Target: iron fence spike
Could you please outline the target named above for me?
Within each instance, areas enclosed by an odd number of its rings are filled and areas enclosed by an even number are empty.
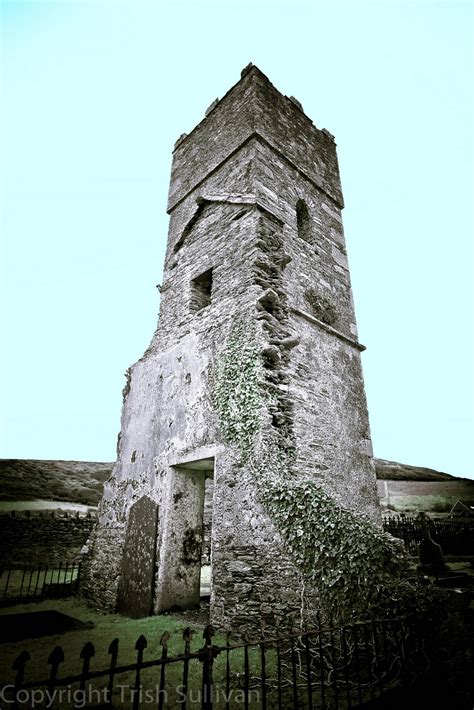
[[[168,642],[170,638],[171,637],[169,632],[167,631],[165,631],[162,635],[160,639],[160,644],[163,648],[167,649]]]
[[[18,656],[13,663],[11,667],[13,670],[17,670],[20,668],[24,667],[24,666],[31,658],[31,657],[28,651],[24,650],[22,650],[20,654]]]
[[[147,648],[147,640],[145,636],[144,635],[140,635],[135,644],[135,650],[139,651],[144,649]]]
[[[194,632],[190,627],[186,627],[183,632],[183,640],[187,641],[191,641],[193,636]]]
[[[90,658],[94,656],[95,654],[95,648],[93,644],[90,641],[85,644],[80,653],[80,658],[83,659]]]
[[[108,648],[108,653],[112,655],[118,655],[119,638],[115,638],[110,644]]]
[[[212,642],[212,638],[215,634],[215,630],[213,626],[209,623],[204,629],[203,633],[203,637],[210,645]]]
[[[61,646],[56,646],[50,654],[48,658],[48,663],[51,665],[58,665],[64,661],[65,657],[64,652]]]

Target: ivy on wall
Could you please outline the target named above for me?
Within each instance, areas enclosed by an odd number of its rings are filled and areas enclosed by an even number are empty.
[[[271,398],[265,388],[260,352],[255,335],[256,325],[242,318],[234,322],[224,348],[216,358],[210,377],[213,400],[218,412],[222,433],[227,441],[237,444],[254,475],[258,499],[271,518],[288,547],[291,557],[301,574],[305,585],[318,592],[322,606],[334,610],[345,616],[356,613],[377,601],[399,576],[405,561],[403,544],[381,530],[368,519],[354,514],[340,505],[312,479],[303,480],[292,477],[292,454],[286,454],[278,446],[278,433],[262,427],[263,416]]]
[[[210,379],[212,399],[218,413],[222,434],[227,441],[239,444],[244,455],[250,453],[252,440],[260,425],[262,407],[264,403],[259,385],[262,378],[262,366],[259,350],[255,343],[255,325],[242,319],[236,319],[232,326],[224,349],[216,359],[210,371]]]
[[[293,559],[306,580],[318,588],[323,607],[334,609],[363,609],[377,600],[383,592],[400,574],[404,557],[402,542],[395,541],[366,518],[354,514],[340,505],[312,480],[286,481],[280,477],[277,481],[267,479],[260,491],[260,498],[288,545]]]

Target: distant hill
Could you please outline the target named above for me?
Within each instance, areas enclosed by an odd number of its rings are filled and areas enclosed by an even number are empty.
[[[420,482],[439,481],[453,482],[463,480],[472,480],[458,477],[431,469],[422,467],[413,466],[376,458],[374,459],[377,478],[379,480],[390,480],[413,481]]]
[[[99,503],[104,483],[111,475],[113,463],[107,463],[49,460],[0,459],[0,500],[7,501],[50,500],[84,504],[94,506]],[[375,459],[376,472],[378,480],[390,480],[422,482],[427,481],[433,482],[438,481],[453,482],[467,480],[429,469],[406,465],[380,459]]]
[[[79,462],[75,461],[58,461],[11,459],[0,459],[0,500],[6,501],[51,500],[85,504],[93,506],[97,505],[101,497],[104,483],[110,476],[113,467],[112,463]]]

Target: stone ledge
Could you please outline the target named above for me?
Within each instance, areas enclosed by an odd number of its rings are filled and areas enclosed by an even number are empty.
[[[224,451],[225,447],[222,445],[212,445],[210,446],[196,447],[196,448],[181,455],[176,453],[168,462],[168,466],[186,467],[190,464],[208,460],[216,457],[216,455]]]
[[[168,200],[167,214],[170,215],[176,207],[182,203],[189,195],[199,187],[212,175],[218,171],[220,167],[226,163],[231,159],[245,146],[253,139],[258,140],[272,150],[282,159],[288,164],[302,177],[340,209],[343,209],[344,205],[342,197],[340,201],[333,196],[320,184],[297,165],[284,153],[260,132],[255,129],[245,138],[227,155],[220,160],[218,164],[209,169],[205,175],[201,178],[180,197],[174,201],[171,195]]]
[[[325,331],[334,335],[341,340],[349,344],[361,352],[365,351],[366,347],[357,341],[356,341],[329,325],[309,314],[296,308],[292,307],[289,309],[295,314],[318,326]]]

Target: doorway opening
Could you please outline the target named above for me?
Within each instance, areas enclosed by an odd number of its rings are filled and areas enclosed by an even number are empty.
[[[170,477],[166,508],[164,515],[157,593],[157,613],[164,611],[197,609],[202,601],[210,597],[211,587],[211,556],[212,480],[214,469],[214,457],[196,460],[177,462],[170,468]]]
[[[200,590],[200,596],[201,600],[205,600],[210,599],[211,585],[211,567],[212,563],[211,556],[212,515],[213,505],[213,486],[214,482],[212,473],[207,472],[205,480],[204,500],[203,521],[203,535],[201,565]]]

